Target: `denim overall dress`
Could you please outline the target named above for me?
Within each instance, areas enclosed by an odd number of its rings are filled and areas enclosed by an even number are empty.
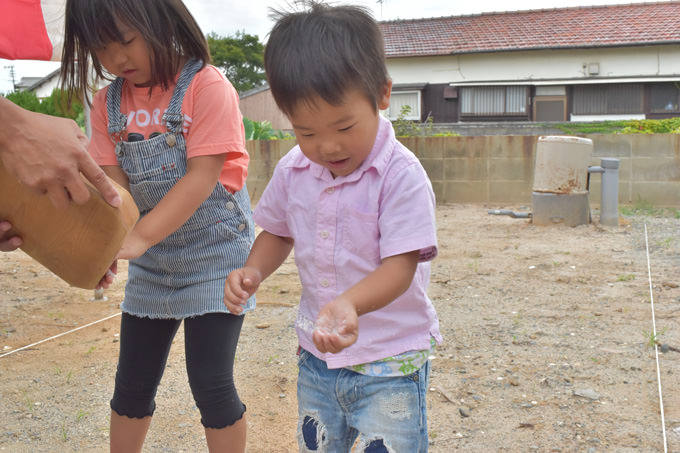
[[[229,193],[219,181],[211,194],[182,226],[159,243],[151,247],[140,257],[129,261],[128,277],[122,311],[139,317],[181,319],[213,312],[229,312],[223,302],[226,277],[231,271],[244,265],[254,240],[254,226],[250,201],[246,187],[234,194]],[[187,172],[186,142],[183,133],[182,101],[186,90],[194,76],[202,66],[200,61],[190,60],[182,70],[167,111],[162,117],[166,132],[146,140],[130,142],[123,141],[127,118],[120,110],[123,79],[118,78],[110,86],[107,95],[108,131],[116,144],[117,161],[129,180],[130,192],[143,218]],[[244,308],[244,312],[254,309],[256,300],[252,295]]]

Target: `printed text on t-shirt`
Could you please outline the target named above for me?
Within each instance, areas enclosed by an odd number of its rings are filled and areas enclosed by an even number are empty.
[[[160,109],[157,108],[150,112],[144,109],[140,109],[135,111],[129,111],[127,121],[128,126],[133,124],[140,128],[144,128],[155,125],[161,125],[161,121],[162,117]],[[184,114],[183,129],[183,133],[186,135],[191,124],[192,120],[188,115]]]

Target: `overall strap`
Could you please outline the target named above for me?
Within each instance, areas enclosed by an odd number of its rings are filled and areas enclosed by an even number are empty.
[[[110,85],[107,93],[107,97],[108,131],[114,141],[117,142],[121,140],[122,135],[126,129],[127,121],[127,117],[121,111],[121,96],[124,79],[117,77]]]
[[[167,111],[164,113],[162,118],[167,127],[168,131],[177,135],[182,133],[183,122],[184,118],[181,109],[185,93],[194,76],[203,66],[203,62],[195,59],[190,59],[185,65],[181,73],[172,95]]]

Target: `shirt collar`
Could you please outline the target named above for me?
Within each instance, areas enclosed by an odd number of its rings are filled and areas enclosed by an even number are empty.
[[[391,121],[379,114],[379,125],[378,130],[373,148],[370,154],[358,170],[366,171],[369,168],[374,168],[380,175],[384,172],[391,158],[395,144],[395,136]]]

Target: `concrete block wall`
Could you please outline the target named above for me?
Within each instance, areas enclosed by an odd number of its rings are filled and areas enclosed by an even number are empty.
[[[594,141],[594,154],[593,165],[599,165],[602,157],[615,158],[620,160],[619,177],[619,204],[634,204],[641,201],[648,202],[655,206],[680,207],[680,136],[676,134],[659,134],[641,135],[598,135],[586,136]],[[600,192],[600,178],[593,174],[590,191],[592,200],[599,204]]]
[[[439,203],[464,203],[477,202],[492,205],[517,204],[531,204],[535,155],[538,136],[518,135],[490,135],[484,136],[434,137],[412,137],[399,139],[420,159],[432,182]],[[619,177],[619,203],[626,205],[643,201],[659,207],[680,207],[680,136],[675,134],[631,135],[611,135],[594,134],[583,136],[593,140],[594,148],[591,166],[599,166],[602,158],[615,158],[620,160]],[[253,141],[246,144],[251,157],[248,181],[248,187],[252,200],[256,202],[264,189],[279,158],[295,145],[295,140]],[[592,208],[600,205],[601,175],[593,172],[590,176],[589,198]]]

